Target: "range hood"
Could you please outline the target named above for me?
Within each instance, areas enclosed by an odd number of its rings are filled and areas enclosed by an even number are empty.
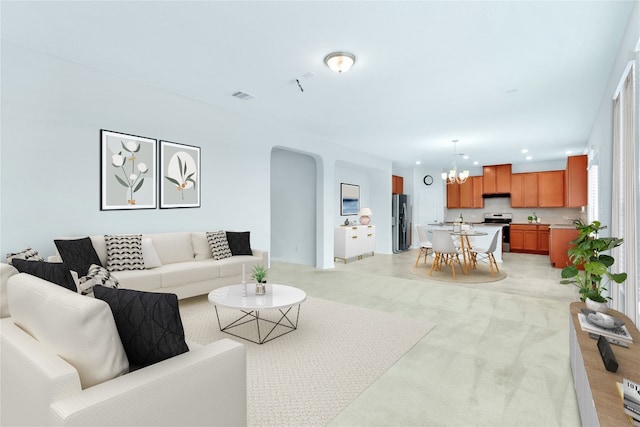
[[[503,198],[507,197],[507,198],[511,196],[510,193],[488,193],[481,196],[484,198]]]

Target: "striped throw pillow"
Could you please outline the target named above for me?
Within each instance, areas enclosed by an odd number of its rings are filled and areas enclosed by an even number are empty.
[[[107,251],[107,270],[111,272],[116,271],[139,270],[145,270],[145,265],[142,250],[142,235],[104,235]]]
[[[226,232],[221,230],[222,231],[210,232],[206,232],[207,240],[209,244],[212,255],[215,260],[219,260],[231,257],[232,255],[227,239]]]
[[[87,276],[84,276],[79,279],[78,291],[83,295],[92,295],[94,286],[101,285],[110,288],[119,288],[119,283],[115,277],[111,275],[109,271],[100,265],[92,264],[89,268]]]

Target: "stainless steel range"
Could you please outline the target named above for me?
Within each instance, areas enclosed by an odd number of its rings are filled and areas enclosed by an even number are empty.
[[[494,225],[503,224],[503,252],[510,252],[510,224],[513,218],[513,214],[509,213],[485,213],[483,223],[486,224],[496,224]]]

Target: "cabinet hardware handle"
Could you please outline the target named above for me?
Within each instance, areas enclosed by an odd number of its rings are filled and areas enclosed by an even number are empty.
[[[352,236],[352,239],[357,239],[357,236]]]

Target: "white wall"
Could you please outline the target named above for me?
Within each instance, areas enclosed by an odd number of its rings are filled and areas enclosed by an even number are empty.
[[[368,207],[372,210],[371,224],[376,226],[376,252],[388,254],[392,253],[391,226],[391,194],[392,190],[391,179],[391,163],[381,167],[370,164],[366,166],[340,160],[335,163],[335,180],[333,184],[335,192],[339,196],[335,200],[335,205],[332,213],[334,220],[334,226],[338,226],[344,223],[345,219],[358,222],[359,216],[340,216],[340,184],[345,183],[360,185],[360,207]]]
[[[284,261],[313,266],[316,266],[317,220],[317,181],[316,162],[312,156],[284,149],[274,148],[272,152],[271,161],[271,260]],[[257,205],[256,214],[261,216],[263,209]]]
[[[630,61],[636,58],[635,50],[639,42],[640,36],[640,3],[636,2],[622,40],[603,95],[598,113],[587,142],[588,149],[592,149],[596,152],[598,160],[599,202],[598,215],[600,222],[607,225],[611,224],[612,163],[613,143],[613,112],[612,101],[623,72]],[[640,87],[640,73],[636,67],[636,88]],[[640,132],[636,131],[636,148],[640,145],[638,141]],[[603,235],[608,235],[609,230],[604,230]],[[639,101],[636,97],[637,106]]]
[[[252,247],[268,249],[271,241],[270,194],[270,159],[273,146],[285,147],[313,155],[316,159],[318,227],[317,234],[317,268],[333,267],[333,231],[336,200],[334,166],[337,161],[348,160],[352,164],[375,170],[374,181],[380,180],[378,174],[386,174],[387,188],[380,188],[380,199],[390,198],[391,163],[272,123],[256,121],[205,104],[51,56],[20,47],[2,40],[1,108],[1,176],[0,248],[2,255],[31,245],[45,256],[54,253],[54,237],[110,233],[141,233],[196,230],[250,230]],[[99,211],[99,129],[106,129],[202,147],[202,208],[159,210]],[[390,242],[390,228],[378,230],[380,240]],[[260,215],[256,215],[256,208],[264,209]]]

